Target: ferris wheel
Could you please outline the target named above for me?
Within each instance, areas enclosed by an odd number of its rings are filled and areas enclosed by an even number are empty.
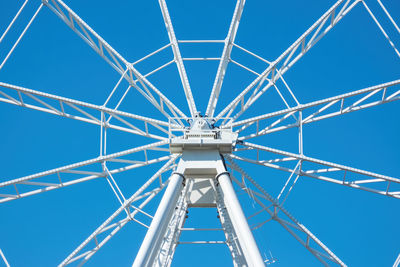
[[[106,95],[100,96],[95,87],[87,90],[103,102],[82,101],[18,84],[5,82],[6,76],[0,76],[0,101],[27,110],[48,114],[63,121],[79,121],[79,127],[95,127],[95,137],[99,154],[91,158],[17,178],[0,178],[0,204],[5,207],[31,199],[37,200],[52,194],[99,181],[107,185],[107,196],[102,197],[103,191],[95,192],[98,188],[85,187],[84,194],[96,196],[106,203],[111,198],[118,207],[95,227],[86,218],[84,224],[90,224],[93,230],[59,262],[59,266],[88,264],[129,227],[135,227],[134,234],[124,241],[135,244],[136,251],[125,258],[136,266],[168,266],[176,264],[175,257],[182,247],[192,247],[184,253],[186,265],[192,256],[187,252],[217,259],[221,247],[229,254],[234,266],[262,266],[282,262],[289,254],[274,253],[272,242],[261,232],[275,222],[282,229],[314,259],[326,266],[335,265],[346,266],[346,261],[335,251],[340,248],[329,246],[298,219],[285,207],[302,181],[314,182],[334,187],[336,191],[361,192],[368,198],[381,197],[391,199],[400,199],[400,179],[328,160],[304,152],[303,139],[303,128],[382,106],[400,99],[400,79],[390,80],[334,95],[316,100],[305,101],[286,77],[291,69],[319,43],[358,8],[363,10],[381,34],[381,40],[390,51],[392,57],[398,61],[400,57],[396,44],[400,30],[395,18],[381,1],[340,0],[333,4],[302,34],[274,59],[266,59],[237,42],[237,35],[246,0],[237,0],[223,39],[181,39],[175,32],[177,22],[172,20],[165,0],[158,1],[168,40],[166,44],[134,61],[129,61],[82,19],[78,13],[61,0],[40,0],[28,21],[9,46],[0,62],[0,74],[7,67],[34,21],[45,11],[62,22],[116,72],[118,80]],[[198,62],[215,63],[210,90],[194,86],[192,75],[201,81],[205,75],[189,65]],[[0,50],[29,5],[29,1],[25,0],[0,37]],[[123,185],[122,174],[134,175],[135,171],[146,178]],[[14,258],[7,257],[7,242],[0,244],[0,253],[7,266]],[[216,255],[203,253],[195,247],[218,247]],[[209,56],[212,47],[219,47],[219,56]],[[285,179],[270,179],[279,172]],[[228,73],[232,68],[247,74],[243,74]],[[317,75],[320,66],[313,66],[313,75]],[[33,156],[30,160],[36,165],[40,163]],[[197,211],[204,212],[199,218],[194,217]],[[209,220],[214,220],[212,227],[204,223]],[[185,56],[200,51],[200,56]],[[22,224],[29,228],[29,219]],[[272,145],[281,142],[281,148]],[[341,233],[330,230],[335,236]],[[270,103],[264,99],[271,96]]]

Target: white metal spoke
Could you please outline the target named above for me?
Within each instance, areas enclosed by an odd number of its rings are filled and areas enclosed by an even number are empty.
[[[183,112],[179,110],[176,106],[140,73],[135,67],[124,58],[101,37],[61,0],[51,0],[43,2],[47,6],[59,17],[81,38],[121,75],[125,72],[125,69],[128,68],[129,75],[122,76],[129,82],[129,84],[137,90],[151,103],[163,114],[167,117],[179,115],[181,116],[185,116]],[[151,94],[150,90],[158,96],[160,100],[158,100]],[[172,114],[163,109],[164,103]]]
[[[237,3],[234,12],[233,16],[227,36],[225,40],[225,44],[214,82],[207,107],[205,115],[211,117],[213,117],[218,100],[221,89],[228,64],[230,60],[231,53],[235,39],[241,17],[243,9],[245,4],[245,0],[237,0]]]
[[[159,142],[151,144],[115,153],[76,163],[54,169],[23,177],[1,182],[0,187],[2,190],[0,194],[0,203],[9,201],[40,193],[64,187],[98,178],[107,176],[107,173],[102,166],[106,162],[113,162],[115,167],[108,173],[114,174],[126,171],[132,169],[156,163],[170,159],[172,156],[169,155],[153,159],[149,159],[147,155],[148,151],[155,150],[159,151],[168,142]],[[134,159],[124,158],[122,157],[143,151],[144,159]],[[166,147],[164,149],[168,151]]]
[[[42,8],[43,7],[43,3],[41,3],[36,11],[24,29],[12,47],[0,65],[0,70],[1,70],[13,52],[25,34],[27,30],[28,30],[32,23],[35,19]],[[1,43],[1,41],[7,32],[8,32],[9,28],[8,27],[0,40]],[[16,17],[17,17],[22,10],[25,4],[24,4],[18,13]],[[13,20],[9,27],[11,27],[14,21],[15,20]]]
[[[84,257],[83,261],[85,262],[91,257],[113,236],[128,222],[130,218],[128,217],[116,223],[113,223],[114,219],[123,211],[131,205],[134,201],[138,200],[138,197],[155,181],[159,178],[161,174],[167,171],[172,163],[176,160],[176,156],[173,157],[162,167],[140,188],[129,198],[124,202],[122,206],[118,209],[102,224],[80,245],[58,266],[65,266],[71,263],[76,260],[80,259]],[[96,240],[97,236],[102,233],[111,230],[113,231],[103,239],[100,244],[96,243],[94,248],[82,253],[79,255],[77,255],[80,251],[88,245],[91,241]],[[150,199],[160,191],[154,191],[147,197]],[[129,216],[134,217],[138,212],[138,210],[134,210]],[[160,185],[161,188],[165,186],[165,183]],[[144,206],[139,206],[140,210]],[[149,203],[145,201],[144,203]]]
[[[293,123],[281,126],[277,125],[285,120],[291,115],[297,113],[302,113],[301,123],[302,125],[360,110],[395,101],[400,99],[400,80],[389,82],[348,93],[300,105],[294,107],[262,115],[233,123],[231,127],[241,127],[236,131],[240,132],[253,125],[257,127],[254,133],[238,138],[243,140],[299,126],[299,120]],[[267,119],[274,119],[273,123]],[[261,126],[263,122],[266,126]]]
[[[234,158],[261,165],[289,172],[293,172],[297,175],[309,177],[333,183],[367,191],[379,194],[396,198],[400,198],[400,179],[363,170],[313,158],[268,147],[245,142],[242,144],[250,149],[272,153],[287,157],[292,157],[302,161],[301,169],[294,170],[280,165],[276,163],[272,164],[260,159],[255,160],[242,157],[236,155],[232,156]],[[308,166],[304,165],[309,162]]]
[[[218,114],[217,118],[224,117],[230,117],[233,112],[240,106],[240,110],[233,116],[232,121],[236,120],[241,114],[245,111],[280,78],[304,55],[324,36],[361,0],[339,0],[301,36],[282,54],[259,76],[247,87],[223,110]],[[269,81],[267,85],[263,85],[266,80]]]
[[[232,169],[237,171],[247,179],[262,195],[262,199],[267,200],[271,205],[266,206],[256,195],[252,194],[251,196],[271,217],[271,219],[276,221],[280,224],[302,244],[307,249],[319,260],[326,266],[330,266],[322,257],[331,261],[341,266],[346,266],[335,254],[314,235],[302,224],[295,218],[274,198],[270,195],[243,170],[235,163],[229,155],[225,156]],[[246,185],[245,191],[250,194],[250,190]],[[236,180],[239,186],[243,185]],[[315,247],[316,247],[324,252],[318,251]],[[301,238],[301,234],[305,236],[305,238]],[[284,219],[285,217],[291,222],[289,222]],[[273,210],[269,210],[272,205]],[[280,211],[283,215],[279,215]]]
[[[0,82],[0,101],[32,109],[41,111],[60,116],[86,122],[97,125],[103,123],[105,127],[123,131],[160,140],[164,140],[167,138],[149,132],[148,125],[153,127],[153,131],[157,129],[157,133],[164,134],[168,133],[167,129],[169,125],[169,123],[138,115],[88,103],[38,91],[18,86]],[[120,122],[119,125],[101,121],[101,114],[103,113],[108,115],[114,117]],[[11,91],[15,96],[11,96]],[[138,125],[136,127],[132,123]],[[6,91],[7,88],[11,90]]]
[[[393,25],[396,29],[399,34],[400,34],[400,29],[399,27],[390,14],[385,7],[381,1],[382,0],[377,0],[379,4],[384,11],[387,16]]]
[[[394,49],[395,53],[400,57],[400,53],[388,35],[379,22],[368,6],[365,2],[366,1],[362,1],[363,5],[367,11],[378,27],[393,49]],[[392,19],[392,24],[393,22],[395,26],[397,26],[394,22]],[[389,16],[390,18],[390,15]]]
[[[172,23],[167,6],[165,0],[159,0],[160,7],[168,34],[171,45],[173,52],[175,61],[177,65],[178,70],[188,104],[190,111],[192,117],[194,117],[197,112],[197,110],[188,79],[182,58],[179,47],[178,42],[176,38]]]
[[[25,7],[29,0],[25,0],[21,7],[20,8],[17,13],[12,20],[0,38],[0,44],[4,38],[7,34],[9,30],[10,30],[14,23],[17,19],[24,8]]]

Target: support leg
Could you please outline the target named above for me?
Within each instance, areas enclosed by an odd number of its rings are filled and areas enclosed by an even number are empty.
[[[223,196],[222,196],[230,218],[242,249],[248,266],[255,267],[261,266],[265,266],[263,261],[258,247],[255,241],[252,233],[249,227],[245,216],[238,200],[235,193],[229,176],[227,172],[222,172],[217,177]]]
[[[162,237],[163,237],[166,231],[180,194],[182,190],[183,175],[176,173],[174,173],[170,179],[168,186],[152,221],[142,244],[137,255],[133,264],[133,267],[153,266],[152,264],[161,244]]]

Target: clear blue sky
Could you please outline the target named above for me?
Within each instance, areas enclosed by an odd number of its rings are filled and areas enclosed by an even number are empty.
[[[304,177],[300,179],[285,204],[286,208],[349,266],[391,266],[400,252],[399,240],[400,201],[382,196]],[[96,180],[6,203],[0,205],[0,246],[12,266],[56,266],[118,208],[118,202],[104,179]],[[101,105],[105,100],[120,76],[57,17],[45,7],[41,12],[5,66],[0,72],[0,81]],[[359,5],[347,16],[284,76],[301,103],[305,103],[397,79],[400,73],[400,60],[363,7]],[[99,130],[96,126],[0,102],[1,182],[98,156]],[[400,103],[395,102],[304,126],[304,154],[310,156],[395,177],[400,177],[400,125],[399,121]],[[132,62],[167,44],[168,38],[157,1],[88,1],[66,0],[67,4],[124,57]],[[322,1],[307,0],[303,1],[247,1],[235,43],[269,60],[274,60],[335,2],[331,0]],[[178,40],[224,39],[227,33],[236,1],[167,1]],[[275,222],[269,222],[260,230],[254,231],[262,253],[271,253],[278,260],[273,266],[320,266],[319,262],[280,226]],[[88,262],[88,266],[130,266],[145,234],[145,228],[131,222]],[[173,264],[177,266],[230,266],[228,249],[222,245],[206,246],[187,245],[178,247]],[[198,108],[204,113],[215,75],[218,62],[187,62],[186,67]],[[186,113],[188,109],[175,67],[171,65],[163,71],[150,77],[150,81]],[[255,77],[230,64],[217,111],[221,110]],[[240,165],[275,197],[286,180],[289,174],[247,164]],[[155,165],[115,176],[126,197],[132,194],[162,165]],[[0,45],[0,60],[4,57],[39,4],[40,0],[31,0],[15,27]],[[142,145],[154,141],[111,130],[108,143],[109,153]],[[136,92],[131,91],[120,110],[162,119],[161,115]],[[257,139],[256,143],[295,152],[297,139],[296,132],[287,131]],[[181,45],[183,57],[219,57],[222,51],[222,44],[197,46]],[[242,117],[253,116],[284,108],[277,95],[267,94]],[[0,32],[4,31],[23,1],[0,1]],[[214,226],[218,223],[215,210],[201,212],[194,210],[189,213],[188,225]],[[366,0],[399,48],[400,36],[388,22],[375,0]],[[170,60],[170,51],[137,67],[143,74]],[[260,72],[267,66],[235,50],[232,57]],[[400,24],[400,2],[395,0],[382,0],[396,21]],[[252,209],[250,200],[240,193],[240,198],[246,206],[246,212]],[[209,236],[198,236],[194,239],[207,239]],[[122,86],[116,94],[121,96]],[[157,207],[150,205],[150,212]]]

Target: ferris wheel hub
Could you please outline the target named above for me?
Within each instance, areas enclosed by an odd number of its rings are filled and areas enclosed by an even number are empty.
[[[184,121],[184,118],[170,118],[169,136],[170,150],[171,153],[181,153],[185,150],[216,150],[222,153],[231,153],[237,141],[238,134],[232,131],[232,127],[225,127],[221,128],[214,126],[215,119],[197,116],[189,121],[190,126],[185,128],[177,126],[178,125],[172,121]]]

